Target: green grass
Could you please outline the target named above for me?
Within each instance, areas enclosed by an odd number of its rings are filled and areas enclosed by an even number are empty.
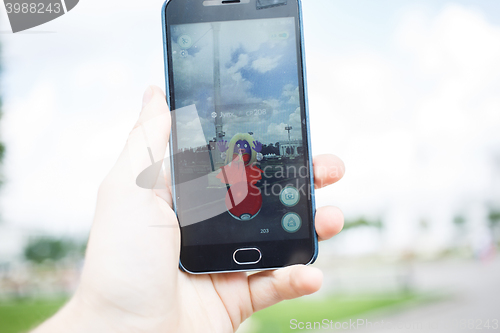
[[[298,329],[290,329],[290,320],[295,319],[299,322],[320,322],[324,319],[332,320],[334,322],[351,318],[353,319],[364,318],[359,316],[370,311],[393,307],[397,307],[409,302],[419,300],[422,298],[414,294],[398,294],[394,295],[385,295],[369,297],[370,296],[360,297],[333,296],[323,299],[299,299],[283,302],[277,305],[254,314],[252,318],[255,319],[256,333],[277,333],[301,331]]]
[[[332,296],[322,299],[300,299],[283,302],[277,305],[259,312],[252,316],[257,328],[256,333],[278,333],[299,331],[290,329],[290,320],[295,319],[299,322],[320,322],[324,319],[336,321],[349,318],[364,318],[360,316],[370,311],[386,308],[394,308],[413,301],[426,301],[424,296],[409,294],[403,294],[359,297],[347,296]],[[27,332],[55,313],[67,300],[61,299],[56,300],[24,300],[4,302],[0,301],[0,333],[18,333]]]
[[[54,314],[67,300],[62,299],[55,300],[30,300],[0,301],[0,333],[16,333],[27,332]]]

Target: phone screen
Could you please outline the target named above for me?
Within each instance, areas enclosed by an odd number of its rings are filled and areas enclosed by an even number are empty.
[[[311,208],[308,148],[303,97],[301,92],[300,55],[296,21],[293,17],[274,18],[170,25],[170,46],[173,80],[171,89],[174,127],[173,151],[176,209],[182,230],[182,241],[185,246],[230,243],[240,243],[310,238]]]

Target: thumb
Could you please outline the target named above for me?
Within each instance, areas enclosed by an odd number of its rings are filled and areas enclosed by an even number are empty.
[[[153,181],[153,185],[159,178],[164,179],[161,167],[165,154],[170,135],[171,123],[171,118],[165,95],[161,89],[155,86],[151,86],[146,89],[143,98],[143,107],[138,120],[128,137],[126,145],[119,157],[117,162],[107,177],[104,183],[111,183],[114,188],[121,191],[125,189],[134,191],[149,192],[136,185],[136,179],[144,170],[154,165],[159,167],[152,167],[150,177]]]

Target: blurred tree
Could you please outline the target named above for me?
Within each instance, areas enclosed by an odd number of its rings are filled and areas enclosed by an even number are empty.
[[[490,225],[492,226],[496,226],[494,225],[500,224],[500,212],[499,210],[495,210],[491,209],[489,215]]]
[[[489,217],[490,222],[489,225],[490,229],[495,241],[500,247],[500,210],[496,209],[490,208]]]
[[[273,143],[272,143],[268,145],[264,144],[261,152],[263,155],[274,154],[279,155],[279,151],[277,147],[275,147]]]
[[[2,164],[5,151],[5,147],[3,143],[1,141],[0,144],[0,165]],[[2,185],[3,181],[3,175],[0,170],[0,186]],[[0,100],[0,120],[2,115],[1,112],[1,98]]]
[[[369,220],[363,217],[353,220],[346,220],[344,226],[343,230],[346,230],[361,227],[374,227],[378,229],[382,229],[383,228],[383,224],[381,220]]]
[[[3,163],[3,160],[5,152],[5,148],[4,144],[0,141],[0,188],[3,183],[4,178],[3,175],[1,167]],[[0,79],[2,75],[2,65],[1,61],[2,47],[0,43]],[[1,122],[2,114],[2,97],[0,92],[0,120]],[[1,215],[1,211],[0,214],[0,225],[2,222]]]
[[[469,251],[468,249],[470,244],[469,241],[469,234],[467,228],[467,220],[465,216],[461,214],[457,214],[453,219],[453,223],[455,227],[455,234],[453,237],[453,245],[454,249],[449,249],[453,251],[459,254],[461,253],[464,254]],[[457,250],[460,252],[456,252]]]
[[[5,147],[3,143],[0,140],[0,165],[2,164],[5,151]],[[2,97],[0,94],[0,119],[1,121],[2,113]],[[1,57],[1,53],[2,49],[1,48],[1,43],[0,46],[0,76],[1,78],[2,70]],[[2,185],[3,181],[3,176],[0,170],[0,186]]]
[[[48,237],[38,237],[29,241],[24,250],[24,257],[29,261],[38,264],[48,261],[52,261],[56,262],[68,257],[79,258],[83,258],[85,250],[85,243],[75,241],[68,239],[59,239]]]
[[[420,228],[422,232],[424,232],[429,229],[429,221],[428,223],[427,219],[423,218],[419,220],[419,228]]]
[[[467,234],[466,226],[467,222],[465,217],[461,215],[458,215],[453,218],[453,222],[455,226],[457,233],[459,237]]]
[[[466,221],[465,217],[461,215],[458,215],[454,217],[453,221],[455,225],[459,228],[461,228],[465,225]]]

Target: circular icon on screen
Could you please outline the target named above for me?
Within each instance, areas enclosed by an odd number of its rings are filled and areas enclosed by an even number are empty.
[[[189,49],[192,45],[192,40],[190,36],[188,35],[181,35],[178,39],[177,41],[181,48],[184,49]]]
[[[281,223],[284,230],[290,233],[293,233],[300,229],[301,225],[301,220],[300,216],[296,213],[292,212],[285,214],[282,219]]]
[[[283,188],[281,192],[280,193],[280,200],[282,204],[288,207],[292,207],[296,205],[299,201],[300,197],[299,192],[296,188],[291,186],[286,186],[288,187]]]

